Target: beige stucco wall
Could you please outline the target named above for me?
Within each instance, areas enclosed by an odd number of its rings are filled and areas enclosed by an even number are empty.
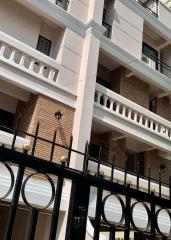
[[[121,0],[116,0],[115,3],[115,10],[113,26],[112,39],[113,42],[123,49],[132,54],[136,57],[140,59],[141,57],[142,44],[143,28],[143,19],[134,12],[120,1]]]
[[[0,30],[3,31],[11,36],[12,36],[21,41],[35,48],[37,44],[38,37],[40,30],[41,20],[39,16],[30,11],[23,7],[19,4],[13,1],[9,0],[1,0],[0,3]]]
[[[87,20],[89,7],[90,0],[71,0],[69,4],[68,11],[70,13],[80,20],[84,22],[88,21]]]

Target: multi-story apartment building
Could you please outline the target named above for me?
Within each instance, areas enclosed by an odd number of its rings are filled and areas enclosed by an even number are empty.
[[[19,129],[34,135],[38,121],[40,125],[40,136],[52,140],[56,128],[58,142],[68,145],[72,133],[73,137],[73,148],[83,152],[87,141],[91,143],[90,152],[92,157],[98,158],[100,145],[103,162],[112,163],[113,155],[115,155],[115,163],[120,168],[124,167],[126,157],[129,171],[133,173],[139,172],[143,176],[147,176],[150,168],[152,177],[158,181],[160,171],[163,182],[168,183],[171,169],[171,33],[171,13],[169,8],[160,1],[156,0],[25,0],[0,0],[0,123],[14,128],[20,115]],[[18,213],[14,236],[16,240],[25,239],[29,223],[29,212],[25,209],[21,198],[21,209]],[[34,199],[34,193],[40,204],[45,201],[48,194],[48,186],[44,185],[42,191],[37,191],[42,185],[42,179],[32,179],[29,192],[30,199]],[[67,210],[69,185],[66,184],[60,214],[60,230],[56,239],[63,239],[66,223],[65,217]],[[36,239],[48,239],[50,214],[46,212],[41,214]],[[13,137],[12,133],[1,127],[0,134],[0,144],[10,146]],[[36,155],[41,158],[48,159],[50,153],[48,145],[40,142],[36,150]],[[8,210],[8,204],[0,207],[0,235],[3,239],[3,231]],[[22,136],[17,136],[15,148],[21,151],[23,145],[32,143],[29,138]],[[77,156],[72,156],[70,164],[72,168],[82,169],[83,161]],[[8,182],[8,177],[5,171],[1,171],[1,190],[5,189]],[[123,182],[123,170],[116,170],[115,180]],[[59,162],[61,156],[66,154],[60,150],[54,154],[53,161]],[[90,215],[93,219],[95,195],[92,191]],[[87,239],[91,239],[92,226],[89,221]],[[103,170],[106,177],[109,173],[109,168],[104,165]],[[142,177],[141,187],[146,188],[146,182]],[[93,163],[89,167],[90,172],[95,172]],[[168,189],[163,186],[163,194],[167,195]],[[130,175],[130,179],[134,185],[134,175]],[[100,239],[109,239],[103,234]],[[154,184],[157,192],[159,188]],[[140,214],[140,220],[144,215]]]

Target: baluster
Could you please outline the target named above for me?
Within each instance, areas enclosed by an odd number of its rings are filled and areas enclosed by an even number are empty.
[[[48,79],[50,80],[54,80],[55,70],[54,69],[50,69]]]
[[[99,92],[97,92],[97,103],[100,104],[100,100],[102,96],[103,95]]]
[[[10,61],[14,61],[15,55],[17,50],[16,49],[12,49],[11,52],[9,59]]]
[[[163,135],[165,130],[163,126],[161,126],[160,130],[160,134]]]
[[[1,43],[0,54],[0,56],[4,56],[4,53],[6,49],[7,45],[6,45],[3,43]]]
[[[32,58],[29,66],[29,70],[32,71],[33,71],[34,66],[35,62],[34,58],[33,60]]]
[[[136,112],[134,112],[134,121],[137,122],[138,113]]]
[[[159,125],[156,121],[155,126],[155,132],[159,132]]]
[[[165,128],[165,133],[166,137],[169,137],[169,129],[167,128]]]
[[[128,109],[128,119],[131,119],[132,111],[132,109]]]
[[[121,104],[118,102],[116,104],[116,113],[120,114],[119,113]]]
[[[122,114],[125,118],[126,115],[126,106],[123,105],[123,109]]]
[[[21,58],[19,64],[19,65],[24,66],[25,58],[26,57],[22,52],[21,54]]]
[[[108,97],[106,96],[104,96],[104,101],[103,106],[107,107],[107,103]]]
[[[110,110],[114,111],[113,110],[114,102],[111,98],[110,103]]]
[[[39,75],[43,76],[44,70],[44,66],[45,68],[44,64],[41,64],[39,71]]]
[[[141,124],[142,126],[143,122],[143,116],[144,115],[140,114],[139,124]]]
[[[154,124],[153,120],[150,120],[150,129],[153,130],[153,124]]]
[[[148,127],[148,123],[149,121],[147,117],[145,119],[145,127]]]

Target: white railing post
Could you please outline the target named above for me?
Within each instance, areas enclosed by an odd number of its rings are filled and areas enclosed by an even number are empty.
[[[9,60],[13,62],[17,51],[16,49],[12,49],[11,52]]]
[[[29,66],[29,70],[32,71],[33,71],[35,62],[36,61],[32,58]]]
[[[21,54],[21,56],[20,60],[19,65],[24,66],[25,60],[25,56],[22,52]]]
[[[0,52],[0,56],[4,56],[4,55],[7,45],[2,42],[1,45]]]

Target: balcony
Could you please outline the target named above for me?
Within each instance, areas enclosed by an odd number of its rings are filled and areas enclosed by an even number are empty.
[[[59,66],[57,62],[53,59],[44,55],[38,51],[2,32],[0,32],[0,76],[4,79],[10,79],[18,82],[22,78],[20,83],[23,84],[27,80],[31,81],[36,84],[36,80],[41,80],[41,82],[53,83],[56,82]]]
[[[158,7],[159,3],[158,0],[135,0],[143,7],[153,15],[156,17],[158,17]]]
[[[105,33],[104,31],[104,36],[105,36],[110,39],[111,38],[112,30],[112,26],[106,22],[103,21],[102,24],[106,29]]]
[[[51,2],[52,2],[52,3],[57,5],[65,10],[69,9],[68,8],[69,2],[69,0],[47,0]]]
[[[171,123],[165,119],[155,114],[133,102],[122,96],[98,84],[96,86],[93,118],[97,121],[102,123],[106,126],[112,127],[110,129],[116,130],[141,141],[153,147],[157,148],[166,152],[171,153],[171,149],[170,145],[171,139]]]
[[[164,75],[169,78],[171,78],[171,67],[162,61],[158,58],[153,55],[148,51],[145,49],[143,49],[142,54],[142,61],[146,63],[147,65],[163,74]]]

